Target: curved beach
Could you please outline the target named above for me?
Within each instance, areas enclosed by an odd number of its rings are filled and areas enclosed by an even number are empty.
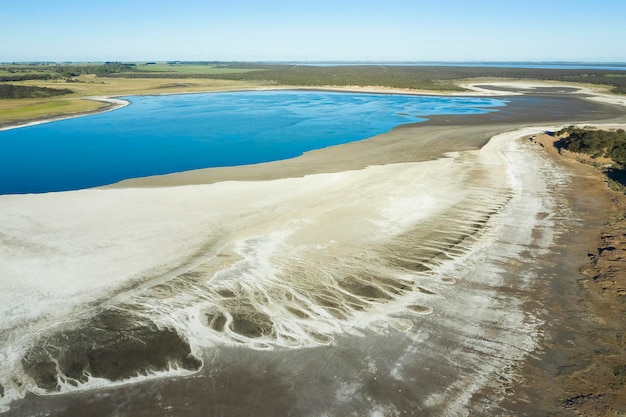
[[[255,416],[374,415],[500,415],[579,411],[563,402],[581,396],[610,395],[580,386],[578,394],[551,369],[585,351],[576,351],[563,360],[564,327],[582,335],[588,329],[571,307],[594,297],[577,289],[582,246],[596,237],[604,223],[577,197],[577,169],[565,165],[527,138],[571,124],[626,124],[626,112],[618,104],[588,100],[590,93],[562,86],[499,85],[499,94],[524,94],[538,99],[517,103],[489,115],[433,116],[428,122],[402,127],[363,141],[312,151],[294,159],[241,167],[207,169],[125,181],[105,188],[51,194],[0,196],[2,285],[3,327],[0,385],[7,417],[46,412],[56,416],[160,414]],[[621,397],[612,391],[610,407],[620,407]],[[58,346],[71,345],[66,356]]]

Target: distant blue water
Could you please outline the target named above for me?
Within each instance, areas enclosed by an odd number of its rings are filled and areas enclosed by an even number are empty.
[[[296,157],[306,151],[363,139],[388,131],[399,125],[426,120],[423,116],[443,114],[474,114],[497,110],[505,101],[489,98],[439,97],[292,91],[265,91],[128,97],[132,104],[115,111],[0,132],[0,194],[28,193],[82,189],[116,182],[125,179],[202,168],[250,164]]]
[[[481,67],[504,68],[554,69],[582,69],[599,70],[626,71],[626,63],[622,62],[605,63],[583,62],[502,62],[484,61],[462,62],[452,62],[442,61],[440,62],[431,61],[427,62],[293,62],[287,63],[293,65],[316,66],[365,66],[369,65],[376,66],[441,66],[464,67]]]

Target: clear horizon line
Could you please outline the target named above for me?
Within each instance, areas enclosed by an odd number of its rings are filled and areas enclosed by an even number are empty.
[[[433,64],[437,63],[460,64],[478,64],[482,63],[497,64],[562,64],[569,65],[573,64],[602,65],[613,64],[626,66],[626,61],[603,61],[581,60],[476,60],[339,60],[335,59],[323,60],[319,59],[311,60],[245,60],[175,59],[158,60],[63,60],[59,61],[49,60],[4,61],[2,60],[0,64],[55,63],[57,64],[66,63],[105,63],[109,62],[120,63],[151,63],[149,62],[166,63],[174,62],[183,63],[193,62],[210,63],[314,63],[342,63],[353,64],[357,63],[396,64]]]

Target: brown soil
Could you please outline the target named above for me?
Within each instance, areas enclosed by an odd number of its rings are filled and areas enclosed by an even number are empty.
[[[608,296],[618,297],[615,299],[623,304],[626,300],[626,249],[626,194],[609,189],[606,177],[598,170],[594,173],[588,173],[589,179],[587,185],[593,187],[596,192],[601,192],[601,196],[608,204],[608,218],[602,229],[598,240],[589,253],[590,264],[582,272],[592,279],[583,284],[594,291],[604,293]],[[598,158],[592,159],[587,155],[576,153],[562,149],[557,149],[553,143],[558,139],[545,134],[537,136],[533,140],[553,155],[558,155],[570,164],[574,161],[590,165],[597,168],[612,164],[611,160],[607,158]]]
[[[562,294],[551,294],[556,298],[546,313],[552,322],[548,324],[548,338],[544,344],[542,356],[530,361],[522,372],[524,377],[515,391],[519,394],[512,402],[522,415],[531,415],[540,410],[550,416],[577,416],[602,417],[626,415],[626,265],[626,195],[608,189],[606,177],[596,168],[584,163],[585,157],[571,152],[559,152],[554,145],[556,138],[548,135],[538,135],[529,139],[543,148],[561,164],[566,164],[573,175],[569,197],[574,210],[580,209],[584,220],[590,219],[563,242],[565,254],[577,254],[583,265],[576,275],[583,278],[569,289],[565,288]],[[586,251],[588,260],[582,261]]]

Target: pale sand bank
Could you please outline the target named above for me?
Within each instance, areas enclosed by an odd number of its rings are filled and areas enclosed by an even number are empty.
[[[30,337],[73,316],[88,314],[92,302],[100,308],[134,300],[142,304],[152,297],[151,288],[161,282],[176,282],[182,275],[199,273],[206,278],[209,291],[227,290],[238,294],[237,285],[246,285],[245,298],[264,293],[265,298],[254,301],[255,308],[272,318],[276,330],[271,338],[248,338],[243,334],[210,331],[199,322],[206,301],[203,294],[175,291],[170,301],[156,306],[150,316],[184,333],[196,351],[202,346],[237,341],[254,347],[311,346],[328,343],[308,335],[312,331],[331,340],[346,329],[382,329],[389,326],[406,331],[414,324],[410,320],[389,317],[390,312],[401,312],[415,301],[413,293],[402,292],[390,299],[362,301],[370,308],[344,311],[344,319],[315,306],[318,295],[336,288],[335,279],[345,273],[378,268],[380,273],[412,286],[416,281],[435,292],[438,285],[428,273],[408,274],[397,267],[379,265],[394,247],[392,261],[409,241],[411,249],[402,258],[409,262],[423,239],[434,240],[422,249],[445,242],[445,236],[480,232],[473,224],[486,214],[503,206],[515,192],[510,182],[514,174],[502,154],[513,138],[539,129],[525,130],[498,136],[481,151],[458,152],[434,161],[380,165],[357,170],[254,182],[231,182],[163,188],[94,190],[0,197],[0,219],[4,225],[1,259],[5,272],[2,277],[2,329],[21,343],[6,346],[2,384],[11,388],[10,375],[19,368],[20,346],[29,343]],[[293,308],[304,310],[311,320],[293,317],[280,310],[288,301],[274,298],[295,292]],[[307,280],[285,280],[284,273],[303,269]],[[459,254],[491,245],[491,236],[478,246],[461,244]],[[235,314],[217,299],[212,300],[213,308],[224,309],[224,314]],[[423,258],[424,267],[433,268],[442,266]],[[420,296],[427,307],[438,298]],[[460,224],[445,224],[450,217]],[[436,231],[444,231],[444,236],[436,238]],[[514,311],[507,312],[513,321]]]

